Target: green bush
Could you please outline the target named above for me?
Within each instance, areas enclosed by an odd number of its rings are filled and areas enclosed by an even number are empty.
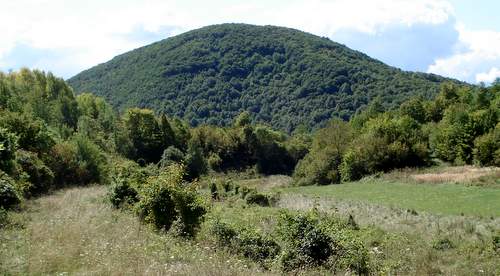
[[[274,205],[278,200],[280,195],[276,194],[272,195],[259,193],[255,190],[252,190],[246,195],[245,199],[247,204],[259,205],[260,206],[265,207]]]
[[[183,152],[177,148],[173,146],[169,146],[168,148],[164,150],[162,157],[160,161],[160,167],[166,167],[172,164],[173,163],[180,163],[184,162],[185,157]]]
[[[140,200],[136,206],[136,210],[141,218],[148,223],[150,223],[159,229],[169,230],[176,221],[176,232],[183,236],[193,236],[197,231],[206,212],[205,204],[196,191],[196,187],[183,181],[185,172],[183,166],[178,164],[174,164],[169,166],[156,177],[150,177],[146,183],[139,188],[139,196]]]
[[[17,140],[18,140],[17,136],[10,132],[4,128],[0,128],[0,169],[8,173],[11,173],[14,167],[14,163],[13,161],[15,158],[15,154],[17,147]]]
[[[200,148],[194,145],[190,145],[186,154],[184,162],[186,169],[185,179],[192,180],[196,179],[207,171],[207,163]]]
[[[210,192],[212,200],[218,200],[219,198],[219,194],[217,186],[218,185],[214,182],[216,181],[212,181],[211,183],[210,181]]]
[[[25,197],[29,197],[39,195],[47,192],[53,188],[54,182],[54,174],[38,157],[36,153],[34,153],[22,150],[18,150],[16,156],[17,154],[16,161],[20,166],[23,172],[28,175],[26,180],[32,185],[26,185],[22,192]]]
[[[498,124],[497,127],[488,133],[479,137],[475,139],[474,144],[474,161],[480,165],[485,166],[500,166],[500,124]]]
[[[285,212],[281,214],[278,223],[278,227],[277,231],[278,235],[285,245],[280,260],[281,265],[284,270],[292,270],[300,268],[321,265],[327,261],[330,256],[335,252],[331,245],[333,241],[318,225],[319,220],[310,214],[300,214],[294,215]]]
[[[293,176],[296,185],[326,185],[334,183],[339,183],[341,179],[340,177],[339,168],[342,160],[342,156],[352,141],[354,135],[351,126],[347,123],[337,119],[330,121],[326,127],[316,132],[313,139],[311,149],[307,155],[297,163]]]
[[[105,184],[107,181],[107,168],[106,166],[107,162],[106,157],[101,149],[91,141],[87,138],[80,135],[75,137],[74,142],[76,146],[76,156],[81,170],[84,174],[81,180],[84,184],[93,183],[98,183]]]
[[[113,179],[113,183],[110,187],[109,195],[109,199],[112,204],[115,208],[119,208],[123,206],[131,206],[138,202],[138,194],[135,188],[131,186],[128,180],[121,178]]]
[[[280,250],[280,246],[272,239],[256,231],[247,229],[245,230],[238,229],[228,224],[216,220],[211,227],[211,232],[216,239],[219,245],[228,247],[232,250],[241,255],[254,261],[264,264],[279,254]]]
[[[13,179],[11,178],[6,174],[4,172],[0,171],[0,208],[6,209],[10,209],[14,207],[20,203],[20,198],[15,189],[15,184]]]
[[[80,184],[82,183],[84,172],[80,166],[77,157],[77,150],[75,145],[69,142],[63,142],[53,146],[48,156],[46,165],[53,171],[54,175],[54,183],[57,189],[58,188],[69,185]]]
[[[446,250],[455,248],[455,245],[449,238],[445,237],[444,238],[440,238],[434,241],[433,244],[433,248],[437,250]]]

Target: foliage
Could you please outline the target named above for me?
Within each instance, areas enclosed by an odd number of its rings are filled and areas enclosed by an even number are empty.
[[[23,173],[27,174],[27,179],[24,179],[30,184],[23,186],[22,192],[23,196],[27,197],[39,195],[47,192],[53,188],[54,180],[54,174],[51,169],[46,166],[43,161],[39,159],[36,153],[34,153],[22,150],[18,150],[16,155],[17,155],[16,161],[21,168]]]
[[[108,196],[111,203],[115,208],[119,208],[125,206],[133,206],[138,200],[138,194],[135,188],[131,187],[130,183],[126,180],[122,178],[114,179],[113,183],[110,188]]]
[[[139,196],[140,200],[136,205],[136,209],[140,217],[145,221],[152,224],[158,229],[169,230],[175,221],[177,221],[178,233],[184,236],[191,236],[195,234],[206,212],[203,202],[193,186],[183,182],[185,172],[182,165],[175,164],[168,167],[157,176],[149,178],[147,182],[142,185],[139,190]]]
[[[278,235],[286,245],[281,255],[280,260],[283,269],[288,270],[292,270],[305,267],[321,265],[327,261],[330,256],[335,252],[332,246],[332,239],[320,228],[318,219],[312,213],[308,214],[299,214],[295,215],[284,212],[280,216],[278,223]]]
[[[302,124],[309,128],[324,126],[329,119],[336,117],[347,119],[360,108],[379,96],[385,108],[395,107],[406,99],[417,94],[427,98],[438,93],[439,84],[446,79],[430,74],[405,72],[386,65],[365,55],[330,40],[292,29],[270,26],[257,26],[241,24],[221,24],[207,27],[185,33],[118,56],[106,63],[98,65],[75,76],[68,81],[77,92],[91,91],[106,98],[111,104],[121,110],[137,106],[150,108],[170,116],[182,118],[194,126],[206,124],[230,126],[237,114],[247,111],[238,126],[246,124],[250,121],[270,124],[274,128],[290,132]]]
[[[498,123],[496,127],[489,132],[481,136],[477,137],[474,141],[474,161],[483,166],[500,166],[500,123]]]
[[[0,172],[0,209],[9,209],[14,207],[20,203],[20,199],[15,189],[15,184],[13,179],[8,176],[8,175],[1,171]]]
[[[228,247],[232,250],[244,256],[245,257],[265,265],[276,256],[280,253],[280,246],[271,238],[262,234],[257,231],[249,229],[238,229],[231,225],[215,219],[211,226],[211,232],[216,239],[219,245]]]
[[[15,152],[17,148],[17,141],[18,139],[16,135],[3,128],[0,128],[0,170],[8,172],[12,171],[14,165],[13,161],[15,158]]]
[[[340,177],[339,166],[342,160],[342,157],[354,135],[353,131],[347,123],[340,120],[332,120],[326,127],[316,132],[313,139],[311,149],[309,152],[297,165],[294,172],[294,179],[297,185],[307,185],[316,184],[323,185],[340,182]]]

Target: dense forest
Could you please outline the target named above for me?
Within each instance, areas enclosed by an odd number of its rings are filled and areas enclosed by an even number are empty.
[[[322,128],[313,133],[298,129],[291,134],[252,122],[251,112],[242,112],[227,126],[203,125],[192,127],[184,120],[163,114],[159,115],[148,109],[130,108],[118,113],[102,98],[86,93],[76,96],[65,81],[46,72],[24,69],[9,74],[0,73],[0,220],[7,209],[16,209],[25,200],[63,187],[96,183],[108,185],[110,205],[134,212],[141,220],[157,229],[167,230],[187,238],[195,236],[209,209],[205,197],[200,192],[198,178],[210,173],[249,170],[257,174],[287,174],[293,176],[294,185],[324,185],[357,180],[365,176],[404,167],[424,167],[440,162],[486,166],[500,166],[500,81],[489,87],[460,86],[454,83],[443,83],[432,101],[416,95],[398,106],[387,110],[382,99],[378,98],[352,116],[351,120],[332,119]],[[326,231],[334,231],[343,242],[335,246],[344,246],[336,264],[361,274],[369,272],[368,253],[349,231],[359,229],[354,221],[341,222],[329,220],[316,213],[305,215],[282,214],[279,220],[277,241],[215,221],[211,230],[221,246],[232,248],[247,258],[260,262],[266,267],[278,254],[283,270],[324,265],[333,254],[332,239]],[[225,194],[236,194],[251,204],[269,205],[273,198],[226,183],[212,183],[207,188],[209,197],[216,200]]]
[[[163,40],[118,56],[110,61],[87,70],[69,79],[69,83],[77,93],[90,92],[103,97],[112,105],[122,111],[131,107],[149,108],[160,114],[181,118],[193,126],[205,124],[224,126],[230,126],[238,114],[248,110],[252,123],[266,123],[277,129],[290,132],[299,127],[314,128],[324,126],[333,116],[347,120],[359,109],[378,97],[384,108],[394,108],[403,101],[417,94],[428,100],[437,94],[440,84],[447,79],[436,75],[401,71],[328,39],[291,29],[271,26],[257,26],[241,24],[223,24],[206,27]]]

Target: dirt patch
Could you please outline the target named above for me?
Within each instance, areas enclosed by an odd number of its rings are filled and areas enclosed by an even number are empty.
[[[411,175],[411,178],[419,182],[432,183],[455,182],[463,183],[464,182],[470,182],[486,176],[495,175],[500,174],[500,168],[496,167],[486,167],[482,168],[470,166],[461,166],[459,167],[450,167],[443,171],[434,173],[427,173]]]

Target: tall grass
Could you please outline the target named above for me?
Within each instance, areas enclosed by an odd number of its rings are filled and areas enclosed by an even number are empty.
[[[73,188],[29,202],[24,212],[13,214],[13,225],[0,230],[0,274],[35,275],[59,274],[113,275],[253,275],[261,271],[250,262],[239,259],[222,251],[217,252],[211,244],[201,241],[179,240],[163,233],[158,233],[140,223],[134,215],[112,209],[111,205],[105,201],[106,187]]]

